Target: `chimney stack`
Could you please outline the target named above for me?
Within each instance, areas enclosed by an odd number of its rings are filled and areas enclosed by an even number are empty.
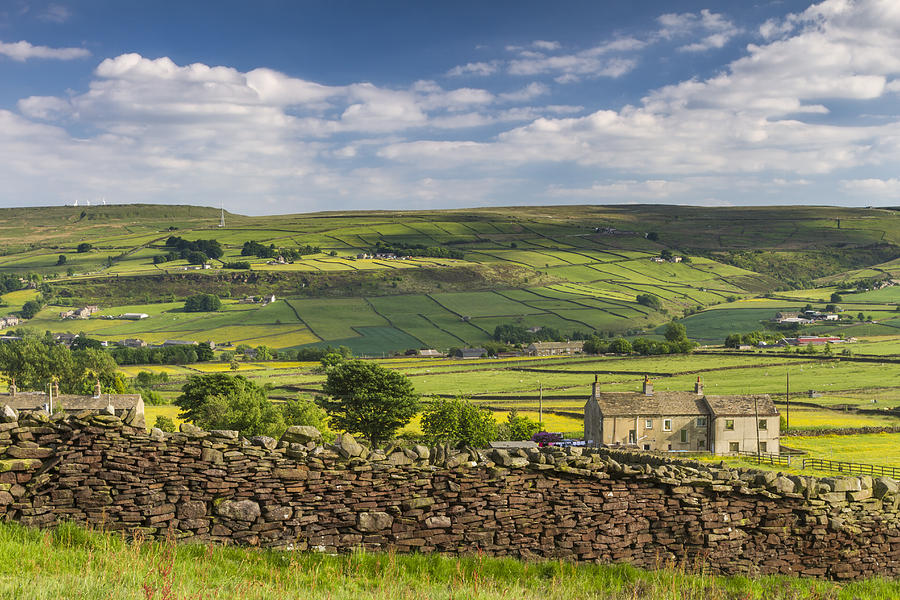
[[[58,381],[54,381],[52,385],[53,394],[56,399],[60,394],[59,386]]]
[[[699,395],[703,395],[703,385],[700,376],[698,376],[695,385],[695,393]]]
[[[595,380],[592,386],[592,397],[597,398],[599,393],[599,375],[595,373]]]
[[[651,381],[648,375],[645,375],[645,379],[643,383],[643,394],[649,396],[653,394],[653,386]]]
[[[15,380],[13,377],[10,382],[8,390],[10,396],[16,396],[17,390],[16,383],[15,385]]]
[[[94,396],[95,398],[99,398],[102,394],[102,390],[100,382],[98,377],[94,389]]]

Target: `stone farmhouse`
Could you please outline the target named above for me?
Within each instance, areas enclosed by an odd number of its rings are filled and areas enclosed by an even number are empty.
[[[693,392],[667,391],[654,392],[650,379],[645,377],[642,392],[602,392],[596,379],[584,410],[585,441],[589,444],[600,444],[610,446],[624,446],[642,450],[708,452],[723,454],[741,451],[779,453],[780,428],[779,413],[768,395],[707,395],[699,378]]]
[[[95,385],[93,396],[87,395],[59,394],[58,384],[54,384],[52,401],[54,411],[59,409],[71,414],[87,411],[93,414],[114,414],[122,419],[131,418],[134,427],[146,427],[144,412],[144,404],[140,394],[108,394],[102,393],[99,381]],[[9,384],[9,390],[5,397],[0,396],[0,404],[4,404],[18,413],[26,412],[47,411],[50,407],[50,397],[46,392],[18,391],[14,381]]]
[[[535,342],[531,344],[526,348],[526,352],[530,355],[535,356],[542,356],[561,355],[579,353],[583,351],[584,341],[568,341],[566,342]]]

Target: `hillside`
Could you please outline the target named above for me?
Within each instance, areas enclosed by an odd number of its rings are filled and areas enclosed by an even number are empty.
[[[566,335],[596,330],[612,336],[649,330],[672,319],[746,298],[862,277],[897,277],[900,263],[900,213],[890,210],[823,207],[705,208],[665,206],[588,206],[522,207],[437,211],[384,211],[304,214],[254,217],[226,214],[226,226],[220,229],[218,209],[183,206],[124,205],[0,210],[0,272],[42,281],[41,292],[48,305],[28,325],[39,330],[86,332],[100,339],[189,339],[293,347],[309,344],[346,344],[358,352],[376,353],[422,347],[447,348],[485,343],[498,325],[553,328]],[[224,252],[207,270],[193,270],[165,244],[171,235],[190,241],[216,239]],[[215,314],[183,313],[183,299],[200,291],[227,297],[223,312]],[[278,253],[305,248],[303,255],[286,262],[240,254],[247,241]],[[99,303],[103,311],[89,320],[59,320],[61,309]],[[274,293],[280,300],[267,308],[236,302],[240,297]],[[145,312],[151,317],[138,323],[99,319],[127,312]],[[369,256],[376,251],[418,255],[405,260]],[[20,291],[5,299],[12,312],[25,300]],[[223,268],[238,261],[249,261],[250,269]],[[681,262],[657,261],[661,255],[685,258]]]

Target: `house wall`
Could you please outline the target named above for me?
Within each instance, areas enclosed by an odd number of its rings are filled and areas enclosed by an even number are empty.
[[[714,419],[713,427],[714,453],[730,453],[730,442],[737,442],[739,446],[739,451],[757,452],[757,434],[755,426],[756,422],[755,417],[737,416],[733,417],[718,417]],[[759,430],[759,441],[766,443],[766,452],[773,453],[780,453],[780,422],[778,416],[761,416],[759,420],[767,422],[767,430]],[[734,420],[734,430],[726,430],[727,420]]]
[[[641,415],[637,417],[603,417],[601,425],[602,431],[602,443],[609,445],[630,445],[630,431],[636,431],[636,446],[640,449],[671,451],[708,450],[708,418],[705,425],[698,426],[697,421],[700,416],[694,415]],[[667,419],[671,420],[671,431],[664,430],[664,423]],[[687,442],[681,442],[681,430],[687,431]],[[652,427],[646,428],[647,419],[652,420]],[[697,446],[700,440],[704,441],[703,449]]]

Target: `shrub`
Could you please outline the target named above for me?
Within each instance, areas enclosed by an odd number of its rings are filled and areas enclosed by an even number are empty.
[[[175,422],[170,418],[164,415],[158,415],[153,426],[165,432],[176,432],[176,427]]]

